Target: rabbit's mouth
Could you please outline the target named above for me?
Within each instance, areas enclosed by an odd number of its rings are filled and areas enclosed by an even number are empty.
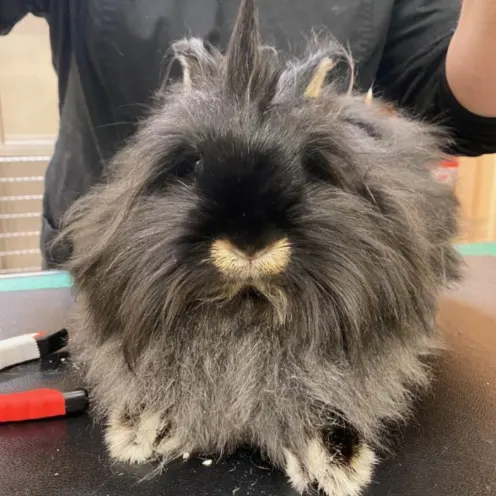
[[[210,251],[210,260],[217,269],[231,280],[241,282],[245,282],[263,279],[268,277],[280,275],[288,265],[291,254],[291,247],[288,238],[284,237],[277,240],[261,250],[253,251],[243,250],[234,245],[229,239],[217,239],[212,245]]]
[[[202,303],[211,302],[219,309],[219,305],[227,307],[232,311],[240,311],[244,308],[252,311],[256,310],[265,316],[270,315],[275,325],[282,325],[287,321],[289,306],[289,298],[284,273],[290,261],[291,251],[291,246],[288,238],[284,237],[272,242],[262,250],[241,250],[229,240],[225,238],[217,239],[211,246],[208,262],[214,266],[221,277],[210,285],[203,288]]]
[[[269,317],[276,326],[284,325],[288,318],[290,300],[283,284],[279,284],[271,279],[269,280],[260,278],[242,281],[228,281],[219,288],[217,288],[217,292],[209,298],[203,300],[215,304],[216,308],[219,309],[219,304],[230,311],[238,312],[247,309],[253,315],[254,311],[264,316],[265,322]]]

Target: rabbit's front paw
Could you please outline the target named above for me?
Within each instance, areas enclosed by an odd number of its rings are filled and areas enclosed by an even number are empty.
[[[298,457],[289,450],[285,450],[284,454],[286,462],[286,472],[294,488],[302,494],[314,487],[318,487],[326,496],[359,496],[364,488],[371,482],[373,470],[376,458],[373,451],[365,444],[355,446],[353,454],[347,459],[336,453],[332,453],[321,440],[313,439],[307,444],[306,448]]]
[[[154,449],[161,436],[164,429],[164,422],[160,414],[144,410],[135,416],[133,416],[128,413],[116,412],[110,416],[108,425],[105,434],[105,438],[111,457],[117,460],[134,464],[145,463],[153,457],[154,453]]]

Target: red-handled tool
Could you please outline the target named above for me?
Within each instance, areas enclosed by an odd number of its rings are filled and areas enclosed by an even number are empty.
[[[14,422],[55,417],[64,416],[70,414],[75,414],[84,412],[88,406],[88,394],[84,389],[80,389],[64,393],[53,389],[36,389],[33,390],[0,395],[0,422]]]

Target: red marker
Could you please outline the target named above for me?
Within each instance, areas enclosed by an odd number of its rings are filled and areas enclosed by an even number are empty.
[[[88,394],[84,389],[80,389],[65,393],[51,389],[37,389],[33,390],[0,395],[0,423],[5,422],[14,422],[63,416],[71,414],[83,413],[88,406]]]

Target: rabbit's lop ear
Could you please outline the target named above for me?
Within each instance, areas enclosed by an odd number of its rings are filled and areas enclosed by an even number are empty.
[[[322,93],[328,73],[331,71],[335,64],[335,62],[328,57],[324,57],[314,70],[313,75],[309,83],[305,89],[304,96],[308,98],[318,98]]]
[[[339,87],[347,77],[343,78],[343,68],[352,77],[347,84],[350,88],[353,83],[353,63],[350,55],[338,44],[332,41],[311,43],[307,55],[300,59],[290,61],[286,66],[279,79],[276,101],[289,101],[299,98],[318,99],[322,94],[326,85],[339,83]]]
[[[218,50],[209,43],[198,38],[190,38],[177,41],[171,46],[174,54],[174,58],[180,62],[183,74],[183,83],[186,88],[192,88],[202,80],[207,79],[213,76],[218,72],[222,62],[222,56]]]

